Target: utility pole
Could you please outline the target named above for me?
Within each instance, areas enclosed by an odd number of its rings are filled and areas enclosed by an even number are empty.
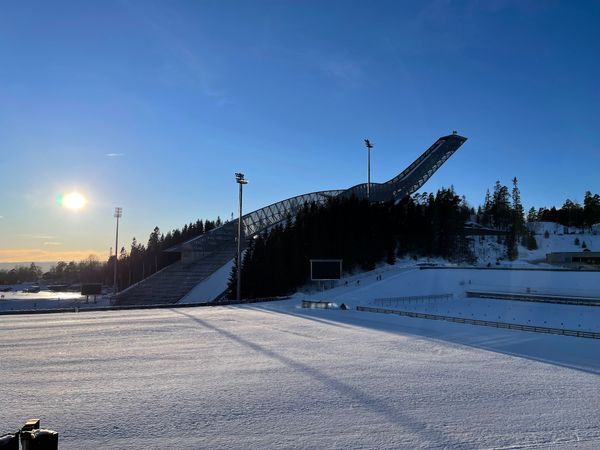
[[[116,218],[116,233],[115,248],[114,271],[114,294],[116,295],[118,290],[117,279],[117,274],[118,252],[118,238],[119,220],[122,216],[122,207],[115,207],[114,217]]]
[[[239,185],[239,217],[238,222],[237,245],[237,277],[236,298],[239,302],[241,298],[241,240],[242,218],[243,190],[243,185],[249,183],[244,177],[244,173],[235,173],[236,181]]]
[[[367,196],[369,200],[370,198],[371,176],[371,168],[370,161],[371,149],[373,148],[373,144],[368,140],[370,139],[364,139],[365,144],[368,150],[368,175],[367,192]]]

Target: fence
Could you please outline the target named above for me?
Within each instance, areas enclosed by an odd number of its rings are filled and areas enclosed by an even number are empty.
[[[302,300],[302,308],[319,309],[336,309],[337,305],[333,302],[328,301],[308,300]]]
[[[477,291],[465,291],[466,297],[471,298],[489,299],[515,301],[521,301],[543,303],[565,304],[591,306],[600,306],[600,298],[573,297],[539,294],[515,293],[487,292]]]
[[[415,318],[419,318],[433,320],[439,320],[457,323],[462,323],[474,325],[508,329],[523,331],[570,336],[596,339],[600,339],[600,333],[596,332],[583,331],[524,325],[490,321],[429,314],[380,308],[357,306],[357,311],[391,314]]]
[[[530,271],[553,272],[599,272],[600,269],[583,269],[561,268],[541,268],[519,267],[502,267],[492,266],[488,267],[474,266],[419,266],[419,270],[485,270],[508,271]]]
[[[395,297],[383,298],[377,298],[372,301],[373,304],[377,306],[399,306],[400,304],[409,303],[413,301],[418,302],[432,301],[443,300],[453,300],[453,294],[442,294],[440,295],[414,296]]]
[[[81,308],[77,307],[65,308],[22,310],[0,310],[0,316],[5,315],[43,314],[66,313],[73,313],[86,312],[135,310],[158,309],[187,308],[192,307],[212,307],[238,305],[245,304],[280,301],[289,299],[291,297],[288,296],[284,297],[272,297],[256,299],[229,300],[218,302],[205,302],[189,303],[185,304],[181,303],[163,304],[124,305],[100,307],[85,307]]]

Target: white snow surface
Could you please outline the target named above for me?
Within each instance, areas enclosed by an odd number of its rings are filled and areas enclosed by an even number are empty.
[[[300,293],[288,301],[233,307],[192,308],[41,315],[0,316],[1,375],[0,391],[2,432],[16,430],[30,417],[41,418],[43,426],[60,432],[60,449],[99,448],[453,448],[572,448],[595,449],[600,447],[600,341],[506,330],[353,311],[300,309]],[[394,268],[378,272],[385,278],[378,282],[374,273],[361,275],[360,287],[342,287],[310,296],[366,302],[387,292],[444,292],[467,274],[462,271],[419,271]]]
[[[337,287],[320,292],[310,286],[287,301],[240,306],[122,311],[83,312],[67,314],[0,316],[0,433],[18,430],[27,418],[40,418],[43,426],[60,432],[60,449],[112,448],[387,448],[514,449],[519,448],[600,449],[600,340],[542,334],[355,311],[300,309],[301,299],[327,300],[352,306],[370,304],[377,298],[453,293],[453,300],[438,302],[410,302],[399,309],[573,329],[600,331],[600,307],[544,304],[463,298],[466,289],[600,297],[600,272],[450,269],[419,270],[412,260],[345,277]],[[576,238],[551,234],[549,242]],[[534,268],[524,258],[518,264]],[[224,277],[214,274],[217,285]]]
[[[177,303],[184,304],[206,302],[212,301],[226,290],[227,288],[229,278],[234,262],[233,258],[227,263],[193,288],[193,289]]]
[[[0,311],[16,311],[69,308],[80,308],[93,307],[110,306],[110,300],[109,296],[97,296],[95,303],[91,295],[86,303],[86,297],[77,292],[64,292],[42,291],[35,293],[29,293],[13,291],[11,292],[0,292]]]
[[[585,242],[587,249],[591,251],[600,251],[600,234],[589,230],[575,227],[565,227],[559,224],[550,222],[533,222],[528,224],[528,228],[534,232],[538,246],[538,250],[529,251],[523,247],[519,247],[519,258],[527,260],[545,260],[546,253],[557,252],[580,252],[584,249],[580,246]],[[546,231],[548,231],[548,238],[543,237]],[[579,242],[579,245],[575,244],[576,238]]]

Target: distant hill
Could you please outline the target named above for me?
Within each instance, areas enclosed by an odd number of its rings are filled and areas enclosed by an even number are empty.
[[[17,266],[29,266],[31,263],[31,261],[24,262],[0,262],[0,270],[9,270]],[[49,270],[52,266],[56,265],[58,261],[47,261],[45,262],[35,262],[35,264],[41,268],[45,272]]]

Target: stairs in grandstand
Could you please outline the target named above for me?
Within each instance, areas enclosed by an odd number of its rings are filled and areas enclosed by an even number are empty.
[[[165,268],[142,281],[119,293],[116,300],[115,305],[139,305],[176,303],[198,284],[235,257],[236,249],[235,244],[225,246],[213,252],[198,260],[189,263],[177,262]],[[209,301],[213,299],[205,299]]]

